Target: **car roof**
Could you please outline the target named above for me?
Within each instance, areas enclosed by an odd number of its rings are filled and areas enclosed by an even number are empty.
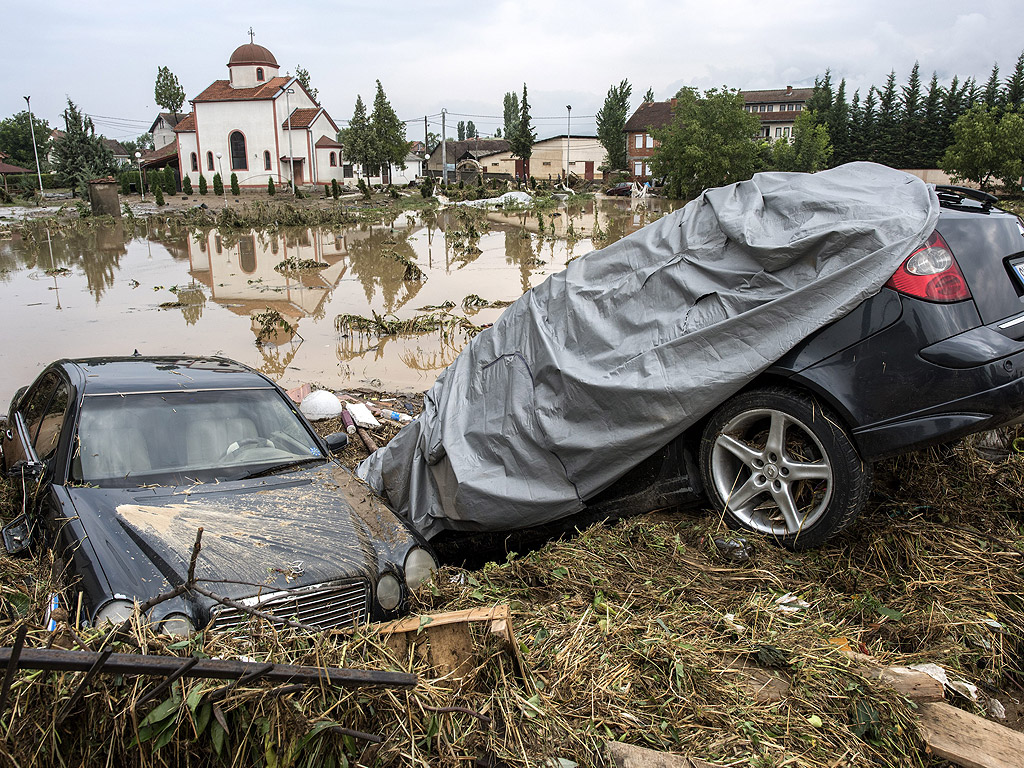
[[[274,384],[263,375],[247,366],[226,358],[177,356],[157,357],[128,356],[86,358],[58,361],[87,395],[215,389],[274,388]]]

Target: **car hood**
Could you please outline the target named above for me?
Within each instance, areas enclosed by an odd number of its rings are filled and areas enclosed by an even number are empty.
[[[203,529],[201,549],[195,569],[198,581],[222,596],[234,598],[348,578],[366,578],[372,585],[387,561],[401,556],[415,541],[406,527],[345,469],[329,463],[317,468],[252,480],[192,486],[128,489],[71,488],[75,506],[95,549],[112,593],[143,600],[186,580],[190,556],[199,527]]]

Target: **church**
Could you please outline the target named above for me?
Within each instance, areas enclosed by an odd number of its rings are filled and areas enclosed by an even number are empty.
[[[340,183],[346,182],[341,155],[342,147],[337,141],[338,127],[326,110],[315,101],[295,77],[279,75],[279,65],[273,54],[263,46],[251,42],[240,46],[232,53],[228,62],[229,79],[215,81],[190,101],[192,109],[174,128],[180,178],[190,177],[193,188],[198,188],[200,173],[211,185],[214,174],[220,173],[226,187],[233,172],[241,187],[266,188],[269,176],[278,184],[289,184],[294,175],[295,185],[328,184],[335,178]]]

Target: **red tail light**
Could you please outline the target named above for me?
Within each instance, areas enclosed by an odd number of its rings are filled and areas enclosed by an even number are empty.
[[[971,294],[964,277],[952,253],[937,230],[930,237],[924,246],[914,251],[905,261],[885,285],[903,294],[924,300],[946,303],[960,301],[971,298]]]

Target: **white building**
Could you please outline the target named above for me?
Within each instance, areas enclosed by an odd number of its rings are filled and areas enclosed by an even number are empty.
[[[269,176],[277,183],[288,183],[294,174],[295,184],[323,184],[335,179],[343,183],[341,149],[336,140],[338,128],[325,109],[310,96],[295,77],[279,76],[279,65],[273,54],[263,46],[251,43],[237,47],[228,61],[229,79],[215,81],[191,101],[192,111],[174,127],[181,177],[190,176],[194,188],[198,186],[200,173],[211,183],[215,173],[220,173],[226,187],[232,173],[237,174],[240,187],[266,188]]]

